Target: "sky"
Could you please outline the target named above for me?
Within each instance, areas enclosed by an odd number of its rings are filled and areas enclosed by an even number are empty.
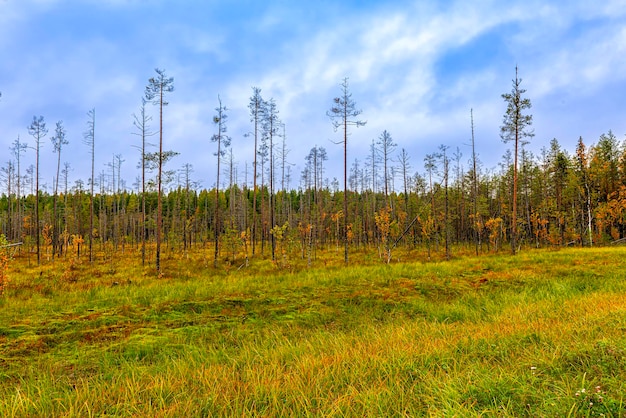
[[[216,174],[216,145],[211,142],[218,97],[228,109],[228,127],[239,183],[251,184],[254,144],[248,106],[253,86],[261,89],[264,99],[274,98],[285,129],[292,188],[298,188],[306,155],[315,145],[327,150],[326,177],[343,181],[343,145],[327,114],[344,78],[348,77],[349,89],[366,126],[349,129],[348,161],[365,163],[370,145],[387,129],[396,145],[396,154],[404,148],[410,157],[411,172],[424,173],[424,157],[444,146],[461,153],[460,163],[469,168],[471,136],[470,108],[473,112],[476,149],[484,171],[496,170],[510,144],[503,143],[499,135],[506,104],[500,95],[511,91],[516,66],[532,107],[534,136],[527,148],[538,155],[555,137],[564,149],[573,154],[579,136],[589,145],[611,129],[621,142],[626,132],[626,2],[620,0],[593,2],[586,0],[468,0],[450,1],[422,0],[327,0],[305,1],[269,0],[0,0],[0,166],[14,159],[9,149],[18,137],[31,147],[35,144],[27,129],[34,116],[44,116],[49,132],[41,148],[41,183],[51,191],[57,161],[50,141],[57,121],[63,121],[69,143],[62,149],[61,160],[70,164],[69,185],[82,178],[86,185],[91,165],[83,134],[87,128],[87,111],[96,110],[96,172],[108,171],[115,154],[122,157],[121,173],[129,189],[138,175],[140,138],[133,124],[133,114],[138,114],[145,88],[157,67],[174,79],[174,91],[168,95],[163,117],[163,148],[180,153],[165,168],[178,171],[186,162],[194,167],[190,177],[202,187],[214,187]],[[158,107],[148,106],[153,131],[158,130]],[[34,162],[34,152],[31,148],[22,158],[22,168]]]

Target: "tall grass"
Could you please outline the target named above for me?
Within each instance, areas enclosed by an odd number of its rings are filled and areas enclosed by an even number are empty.
[[[407,262],[388,265],[364,261],[353,267],[337,267],[331,259],[325,267],[280,270],[268,262],[255,260],[250,268],[228,271],[205,268],[201,259],[166,259],[166,276],[160,279],[125,259],[100,264],[62,263],[35,268],[17,259],[11,267],[11,284],[0,301],[0,416],[521,416],[626,416],[626,308],[623,249],[598,249],[526,252],[514,257],[497,255],[465,258],[444,262]]]

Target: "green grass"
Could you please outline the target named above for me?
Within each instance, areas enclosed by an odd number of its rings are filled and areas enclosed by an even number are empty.
[[[500,255],[458,258],[449,262],[360,263],[356,255],[350,267],[326,266],[278,270],[267,262],[254,260],[250,268],[214,271],[201,260],[169,259],[166,278],[157,279],[128,259],[100,265],[56,263],[39,268],[27,267],[24,260],[13,261],[10,286],[0,302],[0,416],[530,416],[626,416],[626,290],[624,250],[619,248],[522,252],[515,257]]]

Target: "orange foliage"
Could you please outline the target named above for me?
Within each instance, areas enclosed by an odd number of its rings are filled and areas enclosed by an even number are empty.
[[[531,224],[533,228],[536,240],[538,244],[547,242],[548,236],[548,220],[540,218],[538,213],[535,212],[531,214]]]
[[[3,294],[8,284],[8,278],[7,271],[10,258],[9,251],[6,247],[9,244],[4,235],[0,235],[0,295]]]
[[[608,196],[608,201],[603,203],[597,207],[595,215],[596,215],[596,225],[597,229],[596,234],[596,240],[601,240],[604,234],[609,234],[614,241],[620,239],[620,227],[623,227],[626,222],[626,186],[622,185],[619,189]]]
[[[491,244],[494,248],[494,251],[497,251],[499,247],[499,244],[504,237],[503,222],[502,218],[499,217],[495,218],[491,218],[485,222],[485,227],[489,232],[489,240]]]

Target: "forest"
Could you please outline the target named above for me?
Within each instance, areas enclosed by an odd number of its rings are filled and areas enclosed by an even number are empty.
[[[141,154],[137,177],[131,189],[120,176],[121,156],[116,154],[107,169],[96,175],[93,163],[96,136],[96,109],[88,111],[83,140],[92,160],[92,177],[68,185],[68,162],[62,163],[62,148],[68,143],[62,121],[49,129],[43,116],[35,116],[27,130],[33,141],[17,138],[10,149],[10,158],[2,168],[3,193],[0,202],[0,230],[10,243],[21,243],[26,254],[36,256],[37,263],[67,256],[94,258],[94,253],[111,255],[129,248],[139,249],[142,264],[155,262],[159,271],[161,244],[169,251],[184,252],[200,248],[212,253],[214,264],[245,265],[254,257],[269,257],[280,267],[296,257],[312,262],[320,250],[344,250],[347,263],[350,248],[376,253],[386,263],[393,261],[395,249],[418,250],[429,259],[433,253],[449,258],[458,247],[477,254],[501,251],[508,245],[513,253],[524,247],[593,246],[620,242],[624,235],[626,216],[626,145],[609,131],[587,145],[581,137],[575,150],[564,150],[555,137],[536,155],[525,147],[533,137],[531,107],[516,71],[511,93],[501,95],[507,107],[501,127],[503,141],[514,144],[495,169],[484,170],[475,151],[472,120],[472,154],[468,164],[458,148],[441,145],[438,152],[426,155],[421,169],[385,130],[369,146],[366,161],[352,160],[344,153],[344,178],[329,180],[325,173],[329,163],[325,147],[311,147],[297,182],[287,161],[288,145],[275,101],[262,98],[261,89],[253,87],[248,107],[255,146],[253,170],[242,183],[233,162],[233,152],[227,132],[228,110],[220,101],[214,119],[215,168],[217,180],[213,188],[201,188],[191,179],[193,168],[186,163],[181,170],[172,170],[166,163],[176,152],[163,150],[162,124],[166,96],[173,91],[173,78],[158,69],[147,85],[141,110],[133,121]],[[327,115],[347,145],[348,131],[363,125],[346,77],[341,85],[341,95],[335,98]],[[56,166],[52,191],[40,190],[39,158],[55,158]],[[159,127],[152,128],[148,107],[153,103],[159,111]],[[146,152],[146,140],[159,136],[159,152]],[[40,155],[40,146],[50,136],[54,155]],[[36,164],[24,168],[24,154],[34,152]]]

